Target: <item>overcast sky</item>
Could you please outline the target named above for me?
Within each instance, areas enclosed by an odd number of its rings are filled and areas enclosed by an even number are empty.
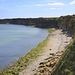
[[[70,15],[75,14],[75,0],[0,0],[0,19],[7,18],[30,18],[45,17],[57,17],[65,15]]]

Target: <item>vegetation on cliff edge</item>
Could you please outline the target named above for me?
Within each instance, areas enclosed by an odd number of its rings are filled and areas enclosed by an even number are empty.
[[[61,58],[61,59],[58,64],[57,63],[56,69],[53,74],[54,75],[75,75],[75,41],[73,41],[73,43],[72,41],[70,45],[69,45]]]

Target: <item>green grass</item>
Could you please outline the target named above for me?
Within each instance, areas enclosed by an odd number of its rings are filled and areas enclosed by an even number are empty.
[[[51,33],[56,29],[51,28],[47,31],[50,33]]]
[[[75,41],[71,42],[70,44],[65,51],[62,57],[61,58],[61,59],[58,63],[54,72],[53,71],[53,75],[56,75],[54,74],[59,75],[75,75]]]
[[[25,69],[26,69],[29,64],[30,64],[39,57],[41,56],[41,55],[44,51],[43,47],[47,45],[48,40],[48,36],[44,41],[38,44],[36,48],[33,49],[29,52],[23,57],[19,59],[16,63],[15,62],[13,66],[12,64],[12,66],[8,68],[3,70],[0,74],[1,75],[18,75],[19,73],[20,72]],[[50,31],[51,31],[50,34],[52,32],[52,28]]]
[[[54,53],[50,53],[50,55],[54,55]]]

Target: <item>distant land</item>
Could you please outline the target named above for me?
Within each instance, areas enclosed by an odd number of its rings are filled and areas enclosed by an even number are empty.
[[[54,26],[58,27],[58,18],[16,18],[12,19],[0,19],[0,24],[15,24],[19,25],[32,26],[41,28],[45,28],[56,27]]]
[[[11,24],[22,25],[35,27],[44,28],[55,28],[53,27],[57,28],[61,28],[65,30],[68,30],[69,26],[71,25],[71,22],[75,19],[75,15],[66,15],[68,16],[63,16],[51,18],[42,18],[44,17],[36,18],[20,18],[6,19],[0,19],[0,24]],[[70,25],[69,25],[69,24],[70,24]]]

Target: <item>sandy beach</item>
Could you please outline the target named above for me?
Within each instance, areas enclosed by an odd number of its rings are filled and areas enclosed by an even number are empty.
[[[50,53],[54,53],[55,54],[59,51],[64,51],[66,46],[69,44],[72,39],[72,37],[67,34],[66,35],[63,31],[62,33],[62,30],[56,30],[48,37],[49,39],[47,45],[48,46],[43,47],[43,51],[44,50],[42,54],[41,55],[43,56],[41,56],[36,60],[32,62],[33,63],[29,65],[26,70],[24,70],[18,74],[21,75],[34,75],[36,72],[36,70],[33,70],[39,67],[39,63],[42,62],[44,62],[46,58],[50,57]]]

